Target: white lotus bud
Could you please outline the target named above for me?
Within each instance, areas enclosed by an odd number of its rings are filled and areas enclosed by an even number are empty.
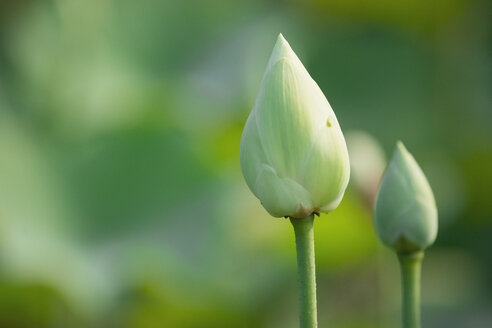
[[[380,186],[375,205],[375,226],[377,234],[383,243],[401,253],[408,253],[423,250],[435,241],[438,229],[437,210],[434,196],[427,180],[414,158],[406,149],[402,143],[398,141],[393,157],[387,168]]]
[[[309,74],[282,35],[279,36],[266,69],[255,105],[249,116],[242,135],[240,150],[240,161],[244,177],[250,189],[272,216],[302,218],[314,213],[333,211],[339,204],[349,181],[350,170],[348,153],[345,140],[334,112],[319,87]]]

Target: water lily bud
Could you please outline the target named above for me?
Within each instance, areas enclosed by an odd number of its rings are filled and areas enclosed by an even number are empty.
[[[406,149],[402,143],[398,142],[392,159],[387,168],[380,186],[375,205],[375,225],[377,234],[383,243],[393,248],[399,253],[408,253],[423,250],[434,242],[437,235],[438,224],[436,203],[432,191],[426,178],[414,158]]]
[[[282,35],[279,36],[266,69],[255,105],[247,120],[242,136],[240,148],[240,160],[243,174],[249,187],[270,214],[275,217],[284,217],[302,218],[314,213],[333,211],[339,204],[348,183],[350,171],[347,147],[335,114],[319,87],[309,74]]]

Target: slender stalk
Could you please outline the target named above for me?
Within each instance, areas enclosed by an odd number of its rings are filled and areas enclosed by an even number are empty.
[[[315,266],[314,239],[313,229],[314,215],[311,215],[303,219],[291,218],[291,221],[294,228],[296,244],[298,269],[299,306],[300,308],[300,328],[317,328],[317,322],[316,289]]]
[[[402,314],[403,328],[420,328],[420,288],[421,266],[424,253],[421,251],[407,254],[398,254],[401,269],[402,289]]]

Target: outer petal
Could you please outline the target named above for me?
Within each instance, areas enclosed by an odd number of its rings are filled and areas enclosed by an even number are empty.
[[[384,176],[377,196],[375,212],[375,220],[376,230],[383,243],[396,248],[402,242],[416,249],[424,249],[433,243],[437,235],[437,210],[433,193],[423,173],[413,157],[405,148],[402,143],[398,143],[397,148]]]
[[[263,147],[259,139],[254,112],[252,112],[248,118],[241,138],[240,149],[240,162],[243,175],[248,186],[255,196],[259,198],[259,196],[255,188],[257,177],[261,169],[263,164],[270,164],[266,157]]]
[[[261,169],[258,175],[255,190],[264,207],[272,216],[277,217],[287,216],[297,218],[304,218],[312,212],[312,206],[309,193],[300,185],[290,178],[280,178],[272,167],[264,164]]]
[[[328,112],[324,102],[320,101],[324,97],[319,88],[309,75],[297,57],[281,35],[278,40],[266,71],[254,110],[256,117],[260,139],[271,164],[282,178],[287,176],[300,183],[302,176],[301,168],[305,160],[306,155],[311,147],[317,135],[319,126],[325,122]]]
[[[335,209],[339,204],[343,196],[349,180],[350,174],[350,168],[348,152],[344,137],[337,120],[327,100],[323,97],[328,114],[327,119],[321,123],[318,134],[307,154],[303,168],[302,185],[309,191],[313,198],[313,203],[316,208],[323,212],[329,212]]]

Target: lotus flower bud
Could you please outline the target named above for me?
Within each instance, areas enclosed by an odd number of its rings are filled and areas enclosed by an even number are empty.
[[[375,225],[377,234],[384,244],[395,249],[398,253],[409,253],[423,250],[434,242],[437,234],[438,225],[436,204],[432,191],[426,178],[414,158],[406,149],[402,143],[398,142],[393,156],[386,170],[380,186],[375,205]]]
[[[254,107],[248,118],[242,135],[240,149],[240,160],[243,174],[250,189],[272,216],[281,217],[303,218],[313,213],[330,212],[339,205],[348,183],[350,171],[347,147],[335,114],[319,87],[306,70],[283,36],[279,35],[261,83],[260,90]]]

